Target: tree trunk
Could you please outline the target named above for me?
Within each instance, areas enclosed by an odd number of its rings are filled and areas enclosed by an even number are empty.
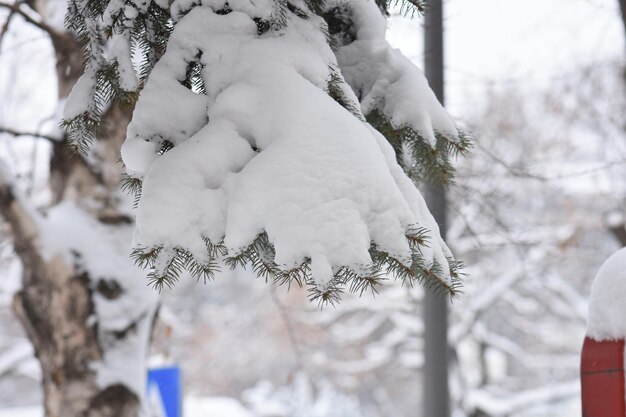
[[[94,297],[96,293],[110,301],[125,296],[124,278],[90,276],[90,272],[80,262],[82,256],[79,251],[72,252],[73,259],[58,255],[45,257],[40,240],[40,224],[20,199],[10,183],[0,183],[0,212],[11,228],[15,250],[23,264],[22,289],[14,297],[13,308],[33,345],[42,370],[45,413],[47,417],[135,417],[139,415],[142,393],[140,388],[129,386],[123,382],[104,383],[98,379],[98,368],[94,365],[102,362],[108,349],[134,338],[149,338],[150,332],[138,331],[139,326],[151,326],[155,315],[155,308],[147,308],[124,328],[112,330],[110,326],[104,326],[95,306]],[[54,204],[71,201],[110,228],[127,227],[132,220],[120,212],[118,192],[122,169],[119,163],[119,151],[130,117],[131,109],[121,109],[113,104],[105,116],[105,130],[101,133],[88,162],[82,156],[70,153],[64,141],[53,142],[50,166],[50,184]],[[56,55],[59,99],[66,98],[82,71],[83,59],[82,46],[71,34],[50,29],[49,33]],[[142,367],[138,371],[142,376],[143,362],[127,364],[129,375],[134,367]],[[143,340],[136,346],[147,347],[147,341]]]
[[[36,283],[27,286],[14,297],[13,308],[33,344],[42,369],[44,394],[44,408],[47,417],[87,416],[92,417],[133,417],[138,415],[139,407],[139,397],[128,388],[121,384],[101,387],[96,383],[96,371],[89,365],[102,359],[102,349],[98,339],[97,321],[89,322],[94,313],[89,277],[85,274],[78,274],[75,267],[69,265],[58,256],[47,262],[38,262],[35,268],[30,267],[24,273],[32,276]]]

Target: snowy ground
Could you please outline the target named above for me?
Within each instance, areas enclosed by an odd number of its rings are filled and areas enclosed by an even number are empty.
[[[223,397],[206,397],[202,398],[188,397],[184,400],[183,413],[183,417],[203,417],[213,415],[223,417],[253,417],[252,413],[244,408],[242,404],[235,399]],[[43,417],[43,410],[41,406],[24,407],[4,409],[0,409],[0,417]]]
[[[238,400],[226,397],[204,397],[200,398],[192,397],[186,397],[183,408],[183,417],[205,417],[209,416],[230,417],[281,417],[283,414],[276,414],[270,411],[277,411],[274,407],[268,408],[269,414],[263,413],[254,413],[245,408]],[[15,408],[0,409],[0,417],[43,417],[44,415],[41,405]],[[555,412],[554,406],[539,406],[531,409],[523,416],[534,417],[553,417]],[[557,407],[556,410],[563,410],[563,414],[557,415],[580,415],[580,402],[577,400],[567,401],[561,404],[562,408]]]

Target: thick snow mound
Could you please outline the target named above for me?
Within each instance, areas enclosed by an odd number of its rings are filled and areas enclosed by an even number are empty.
[[[385,38],[386,22],[374,1],[350,0],[334,0],[326,3],[326,8],[343,7],[354,25],[352,29],[354,40],[341,46],[336,53],[341,72],[352,89],[359,92],[362,113],[366,116],[378,111],[388,117],[394,128],[410,127],[420,134],[430,146],[435,147],[437,132],[452,140],[458,139],[457,128],[430,88],[424,74],[406,57],[398,50],[393,48]]]
[[[205,417],[209,416],[224,417],[253,417],[253,414],[249,411],[236,399],[224,397],[201,397],[187,396],[184,400],[183,408],[185,417]],[[44,417],[44,411],[42,406],[35,406],[15,408],[0,409],[0,417]]]
[[[626,248],[622,248],[607,259],[601,267],[591,287],[587,335],[596,340],[614,340],[626,338]]]
[[[187,416],[192,417],[210,416],[223,417],[253,417],[253,414],[246,410],[240,402],[232,398],[224,397],[209,397],[201,398],[189,396],[185,398],[184,407]]]
[[[307,11],[306,3],[294,2],[285,10],[273,10],[274,1],[251,2],[207,2],[180,15],[165,54],[153,69],[137,104],[121,154],[130,176],[144,181],[137,212],[136,245],[141,251],[137,258],[154,266],[153,278],[176,278],[181,267],[210,275],[218,257],[229,255],[232,265],[252,264],[258,273],[282,281],[297,269],[298,282],[312,283],[322,291],[345,285],[351,278],[376,276],[382,264],[393,263],[398,276],[419,279],[435,279],[445,287],[454,288],[449,262],[452,258],[419,192],[397,164],[392,148],[380,134],[363,121],[362,116],[348,108],[359,102],[338,72],[336,58],[327,41],[323,19]],[[180,0],[176,7],[185,11],[186,2]],[[331,92],[341,90],[340,101]]]

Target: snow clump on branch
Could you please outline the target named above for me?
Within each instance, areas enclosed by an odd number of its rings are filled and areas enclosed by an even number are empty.
[[[271,0],[202,1],[176,0],[170,7],[174,26],[165,51],[153,66],[139,95],[121,154],[129,176],[127,186],[139,192],[134,256],[139,263],[151,268],[150,278],[157,287],[174,283],[184,269],[199,277],[211,278],[219,265],[252,267],[259,275],[279,283],[308,285],[313,299],[333,302],[346,287],[354,291],[373,290],[388,271],[411,285],[415,280],[453,294],[459,285],[458,264],[439,235],[438,227],[418,190],[403,170],[420,166],[421,158],[402,158],[401,167],[395,154],[406,148],[427,149],[434,159],[447,162],[449,150],[464,146],[452,122],[437,102],[420,71],[384,41],[384,17],[373,2],[354,0],[317,9],[314,2]],[[352,45],[336,41],[340,32],[327,25],[328,15],[338,7],[354,12]],[[117,63],[131,62],[122,58],[119,35],[114,48]],[[121,86],[134,87],[132,82],[122,80]]]

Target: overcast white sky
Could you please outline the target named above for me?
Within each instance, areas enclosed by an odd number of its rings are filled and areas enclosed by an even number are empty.
[[[489,83],[529,85],[548,81],[579,65],[586,65],[624,57],[626,49],[617,0],[448,0],[444,2],[446,63],[447,106],[454,115],[462,114],[464,107],[471,104],[471,99],[481,94]],[[388,37],[390,41],[418,63],[422,62],[422,36],[420,19],[392,18]]]
[[[464,115],[466,108],[483,94],[487,84],[514,84],[522,86],[546,81],[576,66],[623,57],[626,53],[617,0],[445,0],[447,108],[456,116]],[[422,66],[422,41],[421,20],[398,17],[391,20],[388,36],[392,43]],[[26,65],[20,66],[20,74],[3,74],[5,88],[7,78],[12,79],[9,85],[24,77],[30,77],[29,68],[42,74],[38,65],[32,65],[34,51],[37,56],[36,62],[44,60],[42,49],[31,43],[22,50],[30,50],[23,59]],[[4,51],[0,57],[0,63],[18,51],[6,49],[11,47],[11,39],[5,39]],[[45,95],[40,83],[37,91],[30,91],[40,96]],[[37,38],[36,31],[30,30],[28,36]],[[0,73],[9,69],[0,65]],[[23,35],[21,41],[28,37]]]

